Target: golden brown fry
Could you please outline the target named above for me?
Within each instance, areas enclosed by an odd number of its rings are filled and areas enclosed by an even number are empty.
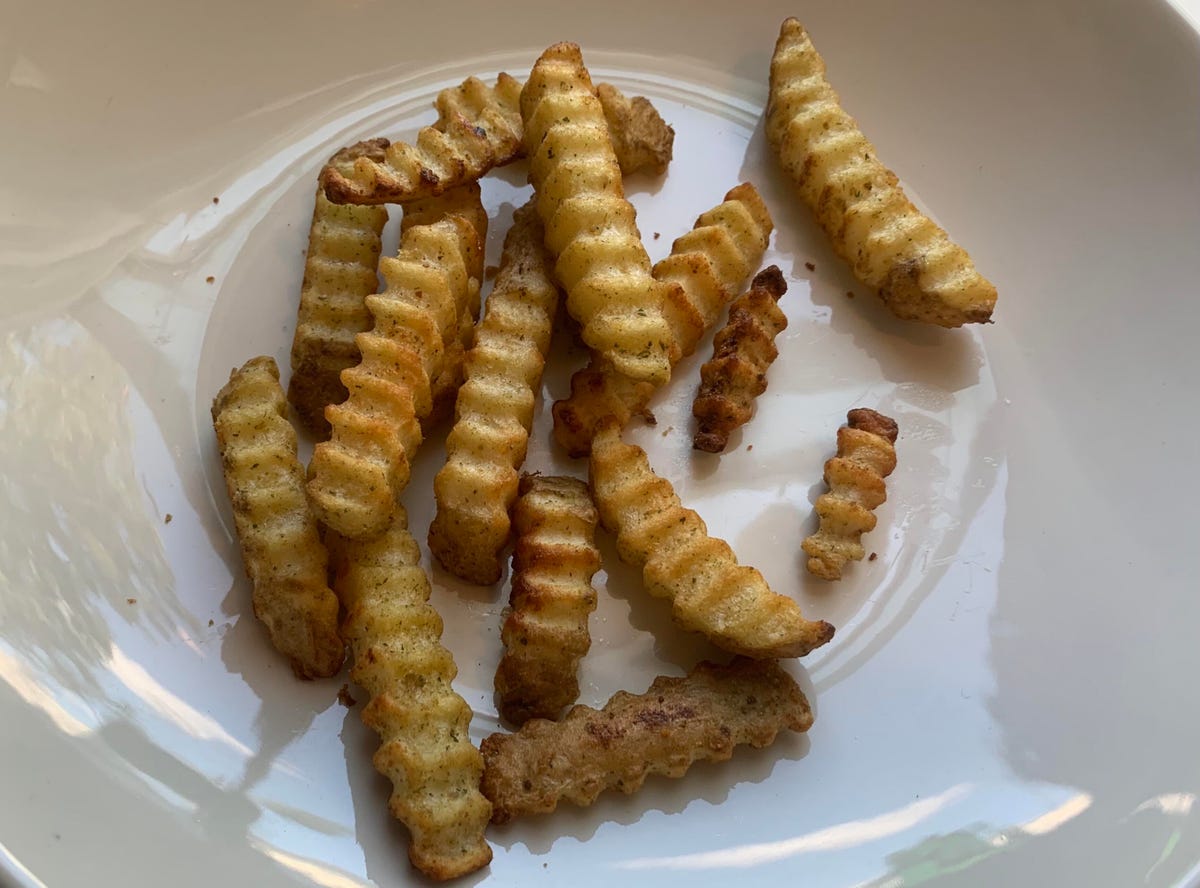
[[[234,372],[213,401],[212,417],[245,568],[252,582],[254,614],[265,625],[275,648],[289,658],[296,675],[304,679],[336,675],[343,661],[344,645],[337,629],[338,601],[327,584],[327,554],[319,539],[317,525],[304,496],[304,471],[298,460],[296,433],[286,418],[286,403],[274,359],[258,356]]]
[[[699,419],[699,430],[694,438],[694,448],[717,454],[725,449],[730,433],[748,421],[751,417],[755,398],[767,389],[766,372],[779,353],[773,340],[787,325],[787,319],[777,302],[787,290],[786,282],[777,266],[772,265],[755,276],[750,289],[731,304],[727,323],[714,336],[714,357],[701,367],[701,385],[693,404],[693,415]]]
[[[418,420],[432,409],[431,382],[444,367],[445,342],[457,334],[460,316],[478,295],[479,281],[469,275],[481,246],[473,225],[461,216],[452,216],[433,225],[416,225],[403,235],[397,257],[382,260],[379,267],[387,289],[366,299],[375,322],[372,330],[357,337],[362,362],[341,374],[350,394],[345,403],[328,407],[325,413],[332,426],[332,440],[317,444],[310,466],[309,499],[325,526],[353,539],[380,533],[391,521],[397,497],[409,478],[409,462],[423,438]]]
[[[502,72],[493,88],[472,76],[458,86],[444,90],[437,96],[438,121],[419,131],[415,145],[391,143],[381,161],[367,157],[327,164],[320,177],[329,198],[336,203],[374,204],[405,202],[434,195],[478,179],[484,173],[517,157],[522,149],[522,126],[518,103],[522,84]]]
[[[727,192],[723,203],[700,215],[692,230],[674,242],[671,254],[653,266],[653,277],[669,286],[663,312],[672,333],[672,355],[690,356],[706,331],[713,325],[726,305],[734,298],[753,269],[760,263],[774,225],[764,203],[752,185],[744,183]],[[572,375],[570,397],[553,405],[555,439],[574,458],[588,455],[598,422],[612,416],[623,426],[646,406],[655,388],[647,383],[636,383],[616,373],[603,360],[595,357],[588,366]]]
[[[791,175],[804,202],[810,207],[829,236],[837,253],[849,263],[859,281],[876,290],[896,316],[949,327],[989,322],[997,297],[996,288],[978,273],[966,251],[951,241],[944,230],[922,213],[908,200],[894,173],[879,161],[874,146],[865,138],[854,119],[841,108],[837,94],[825,78],[826,66],[800,22],[790,17],[783,22],[771,65],[766,131],[785,171]]]
[[[620,174],[603,113],[577,44],[559,43],[546,50],[535,65],[521,95],[521,109],[538,211],[545,226],[546,245],[556,255],[555,274],[567,294],[567,310],[581,323],[583,340],[631,379],[663,384],[670,374],[670,331],[662,315],[666,288],[652,279],[649,259],[636,226],[635,211],[625,198]]]
[[[810,556],[806,566],[810,573],[828,580],[841,579],[843,566],[850,560],[860,560],[865,556],[860,536],[875,527],[877,520],[872,511],[887,500],[884,480],[896,467],[895,442],[899,433],[895,420],[869,409],[859,408],[848,412],[848,425],[838,429],[838,454],[825,463],[824,479],[831,490],[818,498],[814,508],[820,517],[820,529],[802,542],[802,550]]]
[[[494,679],[501,713],[509,721],[520,725],[532,717],[553,719],[579,696],[577,665],[590,647],[588,619],[598,602],[590,580],[600,565],[600,554],[594,543],[597,515],[585,482],[565,476],[524,475],[513,517],[517,536],[512,565],[510,608],[500,635],[505,649]]]
[[[363,722],[380,735],[381,745],[373,760],[376,768],[394,783],[388,808],[411,831],[410,859],[417,868],[436,879],[450,879],[486,866],[493,855],[483,836],[492,808],[478,790],[483,760],[469,738],[471,708],[451,687],[457,672],[451,653],[440,643],[443,622],[430,602],[430,582],[420,563],[420,551],[407,526],[407,513],[398,505],[394,522],[380,536],[360,542],[329,534],[337,572],[335,586],[348,612],[343,629],[354,654],[351,676],[372,698],[362,711]]]
[[[674,618],[683,628],[705,634],[713,643],[726,650],[760,659],[802,656],[831,640],[835,628],[827,622],[805,620],[796,601],[772,591],[756,568],[739,565],[727,542],[709,536],[704,522],[696,512],[684,508],[669,482],[653,473],[643,449],[621,442],[619,425],[612,419],[603,421],[593,441],[590,463],[591,488],[603,525],[617,536],[617,551],[624,562],[642,568],[647,592],[670,601]]]
[[[810,706],[793,678],[775,662],[737,658],[726,667],[703,661],[684,678],[658,677],[642,696],[620,691],[600,710],[576,705],[560,723],[534,718],[515,734],[492,734],[481,744],[485,767],[482,789],[493,805],[493,822],[502,823],[521,815],[552,812],[561,799],[586,807],[608,788],[630,794],[641,788],[648,774],[681,777],[695,761],[727,761],[738,744],[762,748],[772,743],[780,730],[807,731],[814,721]]]
[[[501,552],[509,537],[509,509],[517,495],[518,471],[525,458],[534,409],[560,295],[550,278],[549,259],[543,244],[542,225],[531,203],[518,210],[506,238],[500,269],[472,348],[465,361],[466,382],[459,391],[455,424],[446,441],[447,461],[433,482],[438,509],[430,528],[428,545],[445,569],[470,582],[492,584],[501,574]]]
[[[322,188],[318,186],[311,224],[297,322],[291,353],[291,374],[287,395],[305,427],[320,438],[328,437],[330,427],[324,416],[325,406],[342,402],[348,394],[340,379],[341,371],[357,364],[360,356],[353,337],[369,329],[371,322],[364,298],[377,291],[377,268],[381,247],[381,233],[389,215],[384,207],[338,206],[327,199]],[[374,139],[339,150],[329,162],[352,162],[359,157],[381,158],[389,142],[385,139]]]
[[[627,98],[616,86],[601,82],[595,88],[604,112],[617,160],[623,175],[643,172],[653,175],[665,174],[673,155],[674,130],[664,120],[646,97]]]

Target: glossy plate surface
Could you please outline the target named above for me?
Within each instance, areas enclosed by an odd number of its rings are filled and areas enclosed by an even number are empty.
[[[683,885],[732,883],[823,886],[1188,884],[1200,860],[1195,553],[1198,234],[1200,230],[1200,41],[1177,12],[1154,2],[763,4],[715,9],[683,3],[460,5],[451,13],[382,2],[121,3],[25,4],[0,13],[0,163],[0,821],[0,880],[58,888],[118,874],[125,885],[397,885],[416,881],[405,859],[406,834],[385,812],[388,785],[369,765],[376,739],[336,697],[342,681],[298,684],[252,617],[209,421],[208,403],[232,367],[257,354],[274,354],[286,371],[316,170],[336,146],[371,134],[407,138],[433,119],[432,96],[468,74],[525,73],[541,48],[561,38],[581,42],[594,77],[651,97],[678,134],[669,175],[627,184],[653,259],[740,179],[761,188],[778,225],[767,257],[788,275],[787,328],[756,415],[720,459],[692,452],[690,407],[707,341],[653,405],[658,423],[627,432],[717,533],[782,591],[839,627],[835,641],[793,668],[818,713],[812,732],[622,797],[493,830],[494,864],[465,884]],[[793,13],[805,20],[846,105],[911,192],[965,246],[1002,294],[992,327],[945,332],[896,321],[850,277],[775,169],[761,134],[767,65],[780,20]],[[799,549],[844,412],[863,404],[899,419],[899,464],[864,560],[834,587],[807,577]],[[582,674],[583,702],[599,705],[618,688],[642,691],[657,673],[680,674],[713,649],[676,632],[604,536],[600,604]],[[505,588],[475,590],[434,569],[435,594],[478,740],[498,727],[491,690]],[[526,468],[585,473],[551,448],[549,409],[583,355],[558,342]],[[528,193],[519,164],[486,179],[494,263],[508,218]],[[432,438],[404,498],[423,541],[443,447]]]

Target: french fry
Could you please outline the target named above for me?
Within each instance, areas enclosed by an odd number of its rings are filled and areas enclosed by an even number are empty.
[[[825,463],[824,478],[830,490],[818,498],[815,509],[820,518],[819,530],[802,541],[802,550],[810,556],[806,566],[810,573],[828,580],[840,580],[846,561],[863,559],[865,551],[861,543],[861,534],[873,530],[878,520],[872,511],[886,501],[886,486],[884,480],[896,467],[895,442],[899,434],[895,420],[869,409],[859,408],[848,412],[846,425],[838,429],[838,454]]]
[[[814,722],[810,706],[795,681],[775,662],[737,658],[726,667],[703,661],[684,678],[658,677],[641,696],[619,691],[600,711],[578,704],[559,722],[533,718],[514,734],[493,734],[482,742],[485,765],[482,790],[493,804],[493,822],[502,823],[519,816],[553,811],[561,799],[582,806],[590,805],[604,789],[617,789],[629,795],[639,789],[650,774],[679,778],[697,761],[727,761],[738,744],[761,748],[771,744],[782,729],[805,733]]]
[[[664,120],[648,99],[640,96],[629,99],[614,85],[599,82],[596,87],[597,96],[601,103],[612,141],[615,155],[623,175],[643,172],[653,175],[665,174],[673,155],[674,130]]]
[[[603,421],[593,441],[590,463],[590,487],[604,527],[615,533],[620,560],[642,569],[647,592],[670,602],[675,621],[685,629],[700,632],[724,650],[758,659],[802,656],[831,640],[835,628],[827,622],[805,620],[796,602],[771,590],[761,573],[752,567],[740,565],[727,542],[710,536],[700,515],[683,507],[670,482],[653,473],[643,449],[621,442],[619,424],[610,419]]]
[[[694,448],[717,454],[725,449],[730,433],[748,421],[752,414],[755,398],[767,389],[766,371],[779,354],[773,340],[787,325],[787,319],[777,302],[788,289],[779,267],[772,265],[754,277],[750,290],[731,303],[728,321],[715,336],[713,359],[701,366],[701,384],[693,405],[693,414],[699,421],[699,429],[694,438]]]
[[[553,719],[579,696],[577,665],[591,645],[588,620],[598,601],[590,580],[600,565],[600,554],[594,543],[597,515],[585,482],[565,476],[524,475],[513,517],[517,536],[512,565],[510,608],[500,633],[505,650],[496,671],[495,684],[501,714],[512,723],[522,724],[531,718]]]
[[[754,268],[761,262],[773,225],[768,210],[754,187],[744,182],[728,192],[722,203],[699,216],[693,229],[674,242],[671,254],[653,266],[653,277],[669,286],[664,311],[673,339],[672,355],[690,356],[705,332],[715,324],[722,310],[737,294]],[[554,437],[572,458],[588,455],[598,422],[610,416],[623,427],[632,416],[644,410],[655,389],[651,384],[637,383],[615,372],[605,361],[594,356],[589,365],[572,375],[570,397],[553,405]]]
[[[279,382],[279,371],[272,357],[257,357],[235,370],[212,404],[212,418],[243,560],[253,587],[252,602],[255,615],[265,625],[275,648],[287,657],[299,678],[331,677],[341,669],[345,646],[338,632],[338,600],[327,584],[327,554],[319,539],[317,525],[305,499],[303,469],[297,458],[297,435],[286,417],[286,399]]]
[[[447,461],[433,482],[438,509],[429,531],[430,549],[446,569],[465,580],[486,585],[498,581],[501,571],[501,553],[510,535],[509,509],[517,495],[519,469],[525,458],[537,392],[549,346],[560,294],[550,277],[549,258],[544,248],[541,223],[531,203],[518,210],[506,238],[500,269],[471,349],[465,361],[466,381],[459,391],[455,424],[446,441]]]
[[[420,549],[407,528],[407,513],[398,505],[393,522],[382,534],[369,540],[352,540],[329,533],[336,570],[335,586],[347,612],[343,630],[353,652],[352,679],[366,690],[371,699],[362,712],[363,722],[380,736],[381,745],[374,758],[375,768],[394,783],[388,808],[412,833],[408,856],[415,867],[434,878],[444,880],[464,875],[488,864],[493,856],[483,834],[492,812],[490,804],[479,791],[483,759],[469,738],[472,710],[451,685],[458,671],[451,654],[440,642],[444,623],[430,602],[430,582],[420,563]]]
[[[921,212],[908,200],[895,174],[883,164],[853,118],[842,109],[839,98],[826,79],[826,66],[800,22],[790,17],[783,22],[771,63],[766,132],[781,164],[794,181],[802,201],[813,210],[839,256],[849,263],[859,281],[875,290],[896,316],[947,327],[989,322],[998,296],[995,287],[979,274],[966,251],[950,240],[945,231]]]
[[[335,203],[375,204],[404,202],[440,194],[451,188],[477,180],[484,173],[517,157],[522,151],[522,126],[518,103],[522,84],[502,72],[493,88],[471,76],[460,85],[438,93],[436,104],[439,115],[435,124],[419,131],[415,144],[391,143],[381,160],[365,157],[328,164],[320,175],[328,198]]]
[[[452,216],[435,224],[413,226],[402,236],[398,257],[381,260],[380,271],[387,285],[384,291],[365,300],[375,322],[372,330],[357,337],[362,362],[341,374],[350,396],[343,404],[327,406],[326,415],[332,426],[331,440],[317,444],[309,468],[308,495],[316,514],[326,526],[347,537],[360,538],[379,533],[392,521],[397,497],[409,480],[409,462],[423,438],[418,419],[429,414],[432,405],[431,382],[444,368],[445,342],[458,334],[460,316],[477,297],[479,281],[469,275],[481,246],[475,227],[461,216]]]
[[[295,333],[291,353],[291,373],[287,394],[305,428],[320,438],[328,437],[330,427],[324,416],[324,406],[342,402],[348,394],[340,379],[341,371],[357,364],[360,356],[353,337],[370,328],[371,320],[364,299],[377,290],[377,267],[381,249],[381,233],[389,215],[384,207],[340,206],[329,201],[318,186],[311,224]],[[381,158],[389,142],[385,139],[374,139],[341,149],[329,162],[352,162],[359,157]]]
[[[633,206],[626,201],[604,114],[576,44],[559,43],[547,49],[537,61],[521,94],[521,109],[538,211],[545,226],[546,245],[556,257],[555,274],[567,294],[567,309],[581,325],[583,340],[631,379],[662,384],[670,374],[670,332],[662,313],[666,288],[652,279],[649,259],[639,236]]]

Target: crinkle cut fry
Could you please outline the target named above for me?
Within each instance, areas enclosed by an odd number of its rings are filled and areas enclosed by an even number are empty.
[[[492,88],[475,76],[439,93],[436,102],[439,115],[435,124],[419,131],[415,144],[391,143],[380,161],[365,156],[349,162],[330,163],[322,172],[321,179],[329,199],[336,203],[374,204],[397,203],[438,195],[451,188],[474,181],[494,167],[508,162],[522,153],[522,129],[519,105],[521,83],[502,72]]]
[[[325,406],[342,402],[348,394],[340,379],[341,371],[357,364],[360,358],[354,336],[369,329],[371,321],[364,299],[376,291],[382,232],[388,217],[386,207],[336,205],[327,199],[321,186],[317,189],[312,217],[296,326],[291,353],[291,373],[287,394],[304,426],[321,440],[329,436],[329,425],[324,415]],[[365,157],[380,158],[389,141],[376,139],[343,148],[331,158],[331,163]]]
[[[787,319],[777,303],[788,288],[778,266],[772,265],[755,276],[750,289],[731,304],[727,322],[714,336],[714,357],[701,367],[701,384],[693,404],[693,414],[699,421],[699,428],[694,438],[694,448],[717,454],[725,449],[730,433],[746,423],[751,417],[755,399],[767,389],[766,372],[779,353],[773,339],[787,327]]]
[[[286,403],[274,359],[258,356],[234,372],[213,401],[212,418],[244,564],[253,586],[252,602],[255,615],[266,627],[274,647],[288,658],[300,678],[330,677],[340,671],[345,648],[338,631],[338,602],[327,582],[327,556],[304,494],[304,471],[298,459],[296,434],[286,417]]]
[[[665,174],[673,155],[674,130],[663,119],[657,110],[647,98],[641,96],[628,98],[612,84],[598,83],[596,87],[597,96],[601,103],[617,160],[623,175],[644,172],[651,175]]]
[[[513,517],[517,536],[513,555],[510,606],[500,635],[505,649],[496,671],[495,682],[501,715],[517,725],[535,717],[553,719],[579,696],[577,666],[590,647],[588,620],[598,601],[590,580],[600,565],[600,554],[594,542],[597,515],[585,482],[565,476],[524,475]]]
[[[673,342],[672,355],[690,356],[705,332],[715,324],[725,306],[736,296],[747,279],[761,261],[774,225],[765,204],[751,183],[743,183],[728,191],[722,203],[700,215],[691,231],[674,241],[671,254],[653,266],[653,277],[669,286],[663,313],[670,327]],[[634,382],[614,372],[607,363],[594,355],[589,365],[572,375],[570,397],[553,405],[555,439],[574,458],[588,455],[598,422],[612,416],[624,427],[633,416],[644,410],[655,389],[649,384]]]
[[[828,580],[840,580],[846,561],[862,559],[865,553],[860,537],[875,527],[877,520],[872,511],[886,501],[886,486],[884,480],[896,467],[895,442],[898,436],[898,426],[893,419],[866,408],[858,408],[848,412],[847,425],[838,429],[838,454],[826,462],[824,476],[830,490],[818,498],[814,508],[820,519],[819,530],[802,541],[802,549],[809,557],[807,568],[812,574]]]
[[[603,421],[593,441],[589,468],[592,494],[604,526],[616,534],[617,550],[623,562],[641,568],[647,592],[670,602],[675,621],[685,629],[700,632],[724,650],[760,659],[802,656],[831,640],[835,628],[827,622],[805,620],[796,601],[772,591],[759,570],[739,564],[728,543],[708,535],[705,523],[696,512],[684,508],[669,481],[654,474],[643,449],[621,442],[619,425],[612,419]]]
[[[624,197],[621,175],[612,147],[604,115],[577,45],[562,43],[548,48],[535,64],[521,95],[521,109],[538,211],[545,225],[546,245],[555,256],[555,275],[567,295],[567,309],[580,324],[583,340],[632,380],[662,384],[670,377],[670,331],[662,313],[666,289],[652,278],[649,259],[637,228],[634,208]]]
[[[766,133],[785,171],[793,178],[802,201],[813,210],[840,257],[849,263],[860,282],[874,289],[897,317],[949,327],[989,322],[997,299],[996,287],[979,274],[966,251],[950,240],[945,231],[910,203],[894,173],[884,166],[853,118],[842,109],[838,96],[825,78],[826,66],[800,22],[790,17],[783,22],[771,64]]]
[[[460,316],[477,297],[479,281],[469,275],[481,246],[474,226],[461,216],[451,216],[435,224],[413,226],[403,235],[397,257],[382,260],[379,267],[386,284],[383,292],[366,298],[375,325],[356,339],[362,358],[358,365],[343,372],[342,379],[350,394],[345,402],[325,409],[332,428],[331,440],[317,444],[310,466],[309,498],[321,522],[346,537],[359,538],[379,533],[389,524],[396,507],[396,498],[409,481],[409,462],[423,439],[419,421],[432,407],[431,382],[444,368],[445,343],[458,334]]]
[[[560,723],[534,718],[515,734],[493,734],[481,744],[485,765],[482,789],[493,805],[493,822],[502,823],[519,816],[553,811],[561,799],[586,807],[605,789],[617,789],[628,794],[640,789],[649,774],[680,778],[695,761],[728,761],[736,745],[768,746],[783,728],[804,733],[813,723],[811,708],[795,681],[775,662],[737,658],[726,667],[703,661],[684,678],[657,677],[644,695],[619,692],[600,710],[576,705]]]
[[[329,533],[336,570],[335,586],[347,612],[343,630],[353,652],[352,679],[366,690],[371,699],[362,712],[363,722],[378,734],[382,743],[374,758],[375,768],[394,783],[388,808],[411,832],[409,857],[415,867],[436,879],[452,879],[486,866],[493,856],[483,834],[492,812],[490,804],[479,791],[483,759],[470,740],[471,707],[451,687],[457,671],[452,655],[440,642],[443,623],[430,601],[430,582],[420,563],[420,551],[407,526],[407,513],[399,505],[393,522],[379,537],[355,541]]]
[[[446,441],[447,460],[433,482],[438,509],[429,531],[429,548],[445,568],[466,581],[488,585],[501,577],[501,554],[510,534],[509,510],[517,495],[519,469],[525,458],[536,402],[560,295],[550,276],[550,260],[544,246],[542,225],[531,202],[515,212],[513,223],[506,237],[500,269],[465,364],[466,381],[459,390],[455,423]]]

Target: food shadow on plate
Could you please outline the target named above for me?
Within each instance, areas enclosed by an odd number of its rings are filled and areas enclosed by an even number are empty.
[[[812,306],[827,309],[828,325],[835,334],[850,337],[858,349],[875,360],[884,379],[896,383],[918,383],[953,392],[977,385],[984,360],[982,347],[969,332],[900,319],[891,314],[878,296],[858,282],[845,262],[836,255],[829,240],[780,167],[765,137],[764,121],[761,117],[748,145],[741,173],[742,180],[753,182],[767,203],[775,223],[774,248],[792,259],[791,269],[783,268],[792,280],[808,281]],[[790,322],[800,320],[793,300],[788,311]]]

